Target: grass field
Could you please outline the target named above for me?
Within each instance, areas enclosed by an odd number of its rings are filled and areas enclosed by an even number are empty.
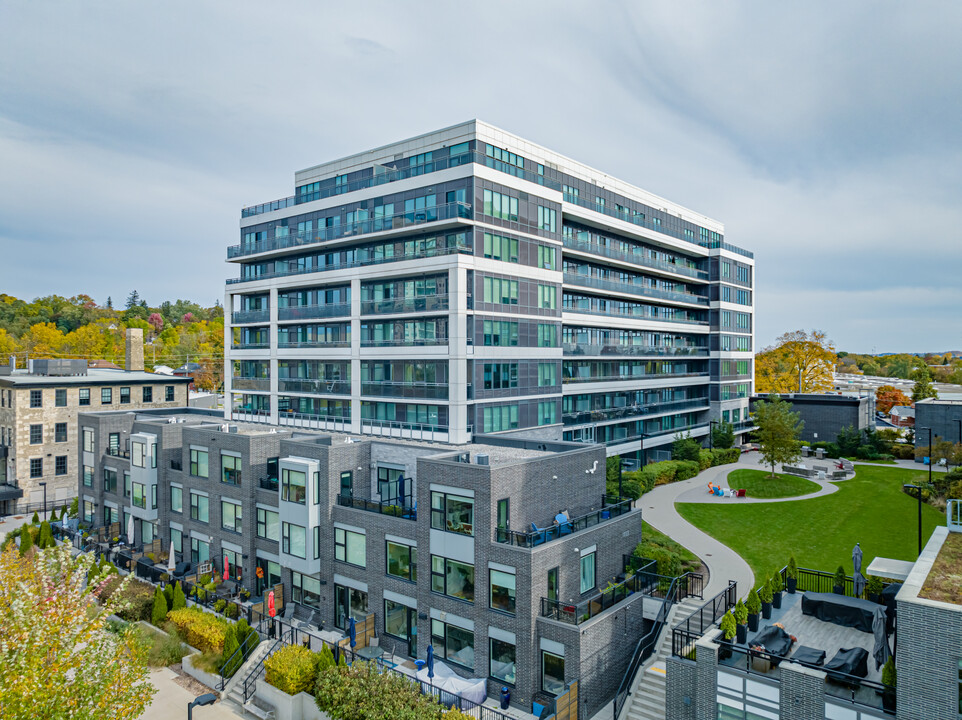
[[[917,501],[901,491],[902,484],[916,481],[924,475],[921,471],[882,467],[858,466],[855,478],[838,483],[838,492],[818,498],[781,503],[738,504],[734,502],[722,504],[680,503],[675,507],[685,519],[730,547],[747,561],[757,577],[766,576],[786,564],[793,553],[800,567],[833,572],[840,563],[852,574],[852,548],[860,541],[864,556],[863,571],[876,556],[912,561],[917,557]],[[944,514],[927,505],[922,505],[923,543],[927,540],[935,526],[945,523]]]
[[[769,471],[749,469],[739,469],[731,472],[727,477],[728,487],[735,489],[745,488],[748,497],[768,499],[792,497],[804,495],[816,492],[821,488],[818,484],[804,478],[782,474],[777,474],[775,479],[771,478]]]

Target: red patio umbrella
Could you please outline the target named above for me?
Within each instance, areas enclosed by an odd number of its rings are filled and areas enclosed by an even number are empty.
[[[275,591],[271,590],[268,595],[268,614],[272,619],[275,615],[275,597],[274,592]]]
[[[229,562],[228,557],[225,553],[224,557],[224,561],[223,580],[226,581],[229,579]]]

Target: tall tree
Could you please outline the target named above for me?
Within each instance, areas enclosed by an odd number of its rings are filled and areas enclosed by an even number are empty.
[[[140,304],[140,298],[138,290],[132,290],[128,296],[125,303],[125,308],[129,310],[130,309]]]
[[[800,330],[786,333],[777,338],[775,345],[755,355],[757,392],[777,393],[800,392],[824,392],[832,389],[834,368],[838,359],[833,345],[822,331],[814,330],[810,333]]]
[[[732,423],[725,422],[721,422],[713,426],[712,431],[712,446],[717,449],[730,449],[734,444],[734,428]]]
[[[878,411],[887,414],[888,414],[893,406],[907,406],[911,404],[911,399],[895,386],[887,385],[879,387],[876,392],[876,407]]]
[[[912,401],[917,402],[920,400],[928,398],[937,398],[939,395],[931,383],[931,375],[928,368],[918,368],[912,373],[912,377],[915,381],[912,393]]]
[[[113,305],[111,296],[108,296],[106,303],[106,308],[110,310],[114,309],[113,308]]]
[[[761,464],[770,466],[772,471],[771,478],[775,477],[775,467],[779,464],[788,464],[798,459],[801,455],[799,439],[801,431],[804,425],[799,418],[799,414],[791,410],[790,404],[784,401],[776,393],[767,401],[760,401],[755,405],[753,419],[758,428],[755,433],[758,441],[762,458]]]
[[[51,720],[85,719],[132,720],[141,716],[155,691],[150,684],[142,650],[129,632],[119,635],[105,631],[106,618],[117,609],[113,600],[101,607],[93,600],[96,586],[87,582],[88,573],[94,561],[88,554],[72,558],[66,545],[20,557],[8,550],[0,555],[0,608],[0,638],[4,647],[13,650],[4,653],[4,662],[0,664],[0,717],[13,719],[44,718]],[[118,591],[111,597],[122,597]]]

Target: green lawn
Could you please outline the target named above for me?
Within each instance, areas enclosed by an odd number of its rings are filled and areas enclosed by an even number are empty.
[[[671,538],[645,522],[643,522],[642,539],[642,545],[646,547],[653,545],[664,548],[671,553],[678,555],[681,563],[683,572],[691,571],[696,572],[701,568],[701,560],[693,553]]]
[[[901,492],[901,485],[923,479],[922,471],[857,465],[855,478],[838,483],[838,492],[818,498],[781,503],[739,504],[735,502],[721,504],[678,503],[675,508],[687,520],[732,548],[748,562],[757,577],[766,577],[785,564],[793,553],[800,567],[833,572],[841,563],[851,575],[852,567],[851,554],[856,542],[860,542],[864,554],[863,571],[876,556],[914,561],[917,554],[917,500]],[[945,522],[944,514],[927,505],[922,505],[923,544],[935,527]]]
[[[750,469],[738,469],[729,473],[727,480],[729,487],[733,489],[745,489],[748,497],[768,499],[800,496],[816,492],[821,488],[818,484],[804,478],[783,474],[776,474],[776,478],[771,478],[769,471]]]

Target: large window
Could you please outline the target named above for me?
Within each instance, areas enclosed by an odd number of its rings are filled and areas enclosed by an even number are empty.
[[[490,605],[491,609],[513,614],[515,613],[516,591],[516,576],[512,573],[490,569]]]
[[[83,388],[79,390],[79,400],[78,404],[81,406],[90,406],[90,388]]]
[[[378,493],[382,502],[393,503],[397,503],[400,495],[400,479],[403,475],[403,470],[395,468],[378,466],[377,471],[377,483]],[[404,490],[406,496],[411,496],[413,491],[412,482],[408,481]]]
[[[29,427],[29,443],[33,445],[38,444],[42,444],[43,440],[43,428],[42,424],[31,424]]]
[[[432,528],[454,533],[472,536],[474,535],[473,519],[474,515],[474,499],[441,492],[431,492],[431,516]]]
[[[55,423],[55,442],[60,443],[68,441],[68,434],[67,423]]]
[[[93,429],[84,427],[82,430],[83,450],[86,452],[94,452],[94,433]]]
[[[101,388],[101,403],[105,405],[112,403],[112,388]]]
[[[83,518],[84,522],[89,523],[93,523],[95,518],[96,506],[95,504],[89,501],[85,500],[83,503]]]
[[[343,630],[347,628],[347,618],[352,617],[357,621],[361,620],[368,614],[368,593],[362,590],[335,584],[334,588],[335,604],[335,626]]]
[[[538,324],[538,347],[557,347],[557,329],[555,325],[551,324]]]
[[[366,538],[364,534],[340,528],[335,528],[335,560],[361,567],[366,567]]]
[[[131,502],[133,506],[142,509],[146,509],[146,488],[144,484],[138,483],[132,483],[132,493]]]
[[[483,277],[483,300],[487,303],[494,303],[518,305],[518,292],[519,284],[517,280],[493,277]]]
[[[518,198],[489,190],[483,190],[483,214],[493,217],[516,222],[518,221],[518,217],[519,203]]]
[[[142,400],[144,403],[148,403],[152,402],[152,386],[144,386],[142,389]]]
[[[144,468],[146,464],[146,444],[141,442],[132,442],[131,462],[134,467]]]
[[[83,485],[87,487],[92,487],[93,481],[94,467],[83,465]]]
[[[209,523],[209,498],[205,495],[201,495],[191,491],[190,496],[191,508],[190,515],[192,519],[205,523]]]
[[[195,564],[208,562],[210,558],[209,543],[206,541],[192,537],[191,540],[191,562]]]
[[[222,528],[233,532],[242,533],[242,505],[231,501],[221,500],[221,507]]]
[[[556,249],[549,246],[538,246],[538,268],[553,270],[557,269],[556,260]]]
[[[281,470],[281,480],[282,500],[300,504],[306,504],[306,472],[291,470],[286,468]]]
[[[174,402],[175,391],[174,386],[165,386],[165,402]]]
[[[67,469],[67,456],[57,456],[55,459],[55,475],[66,475],[68,470]]]
[[[30,390],[30,408],[38,408],[42,407],[42,390]]]
[[[556,363],[539,363],[538,368],[538,386],[541,387],[553,386],[557,385],[557,371],[558,367]]]
[[[172,512],[181,513],[183,512],[183,491],[182,487],[174,486],[170,486],[170,507]]]
[[[282,525],[282,549],[284,553],[300,558],[306,559],[306,527],[284,522]]]
[[[455,625],[432,619],[431,623],[432,633],[432,642],[438,654],[447,660],[470,670],[474,669],[474,632]]]
[[[474,603],[474,580],[475,570],[474,566],[439,556],[432,556],[432,584],[431,588],[433,592],[464,600]]]
[[[103,472],[104,488],[105,492],[117,493],[117,470],[110,468],[104,468]]]
[[[538,285],[538,307],[544,309],[556,309],[557,303],[557,287],[550,285]]]
[[[557,405],[556,401],[552,400],[550,401],[540,402],[538,405],[538,426],[544,425],[555,424],[557,421]]]
[[[393,542],[388,540],[386,544],[387,566],[387,575],[413,582],[417,581],[417,551],[416,547]]]
[[[411,628],[416,625],[416,613],[414,609],[390,600],[384,600],[384,632],[388,635],[409,642]],[[408,653],[413,656],[413,651],[409,648]]]
[[[55,407],[67,407],[67,389],[55,389]]]
[[[485,390],[498,389],[510,389],[518,387],[518,363],[483,363],[483,386]]]
[[[483,345],[488,346],[518,346],[518,322],[506,321],[484,320],[482,326],[483,338]]]
[[[170,538],[175,553],[179,552],[183,553],[183,535],[182,530],[172,527],[170,529]]]
[[[130,387],[120,387],[120,404],[129,404],[131,400],[131,396]]]
[[[556,232],[556,210],[538,205],[538,228],[552,233]]]
[[[241,475],[242,461],[240,457],[224,454],[222,453],[221,457],[222,471],[222,482],[228,484],[237,486],[241,485]]]
[[[543,691],[552,695],[557,696],[563,693],[565,688],[564,669],[564,657],[546,651],[542,651],[542,687]]]
[[[514,684],[516,679],[516,644],[493,638],[489,638],[490,677],[509,684]]]
[[[279,513],[262,508],[257,508],[257,522],[256,533],[257,537],[275,541],[280,541],[279,518]]]
[[[207,449],[195,448],[190,448],[190,475],[198,477],[209,478],[209,458]]]
[[[292,572],[292,601],[320,610],[320,579],[314,577],[295,572]]]
[[[591,552],[582,556],[580,562],[580,590],[582,594],[593,590],[596,586],[595,552]]]
[[[519,406],[516,404],[493,407],[484,407],[482,411],[482,420],[483,432],[488,433],[519,428]]]
[[[504,237],[496,234],[484,233],[483,257],[502,261],[517,263],[519,260],[518,247],[519,249],[519,239]]]

